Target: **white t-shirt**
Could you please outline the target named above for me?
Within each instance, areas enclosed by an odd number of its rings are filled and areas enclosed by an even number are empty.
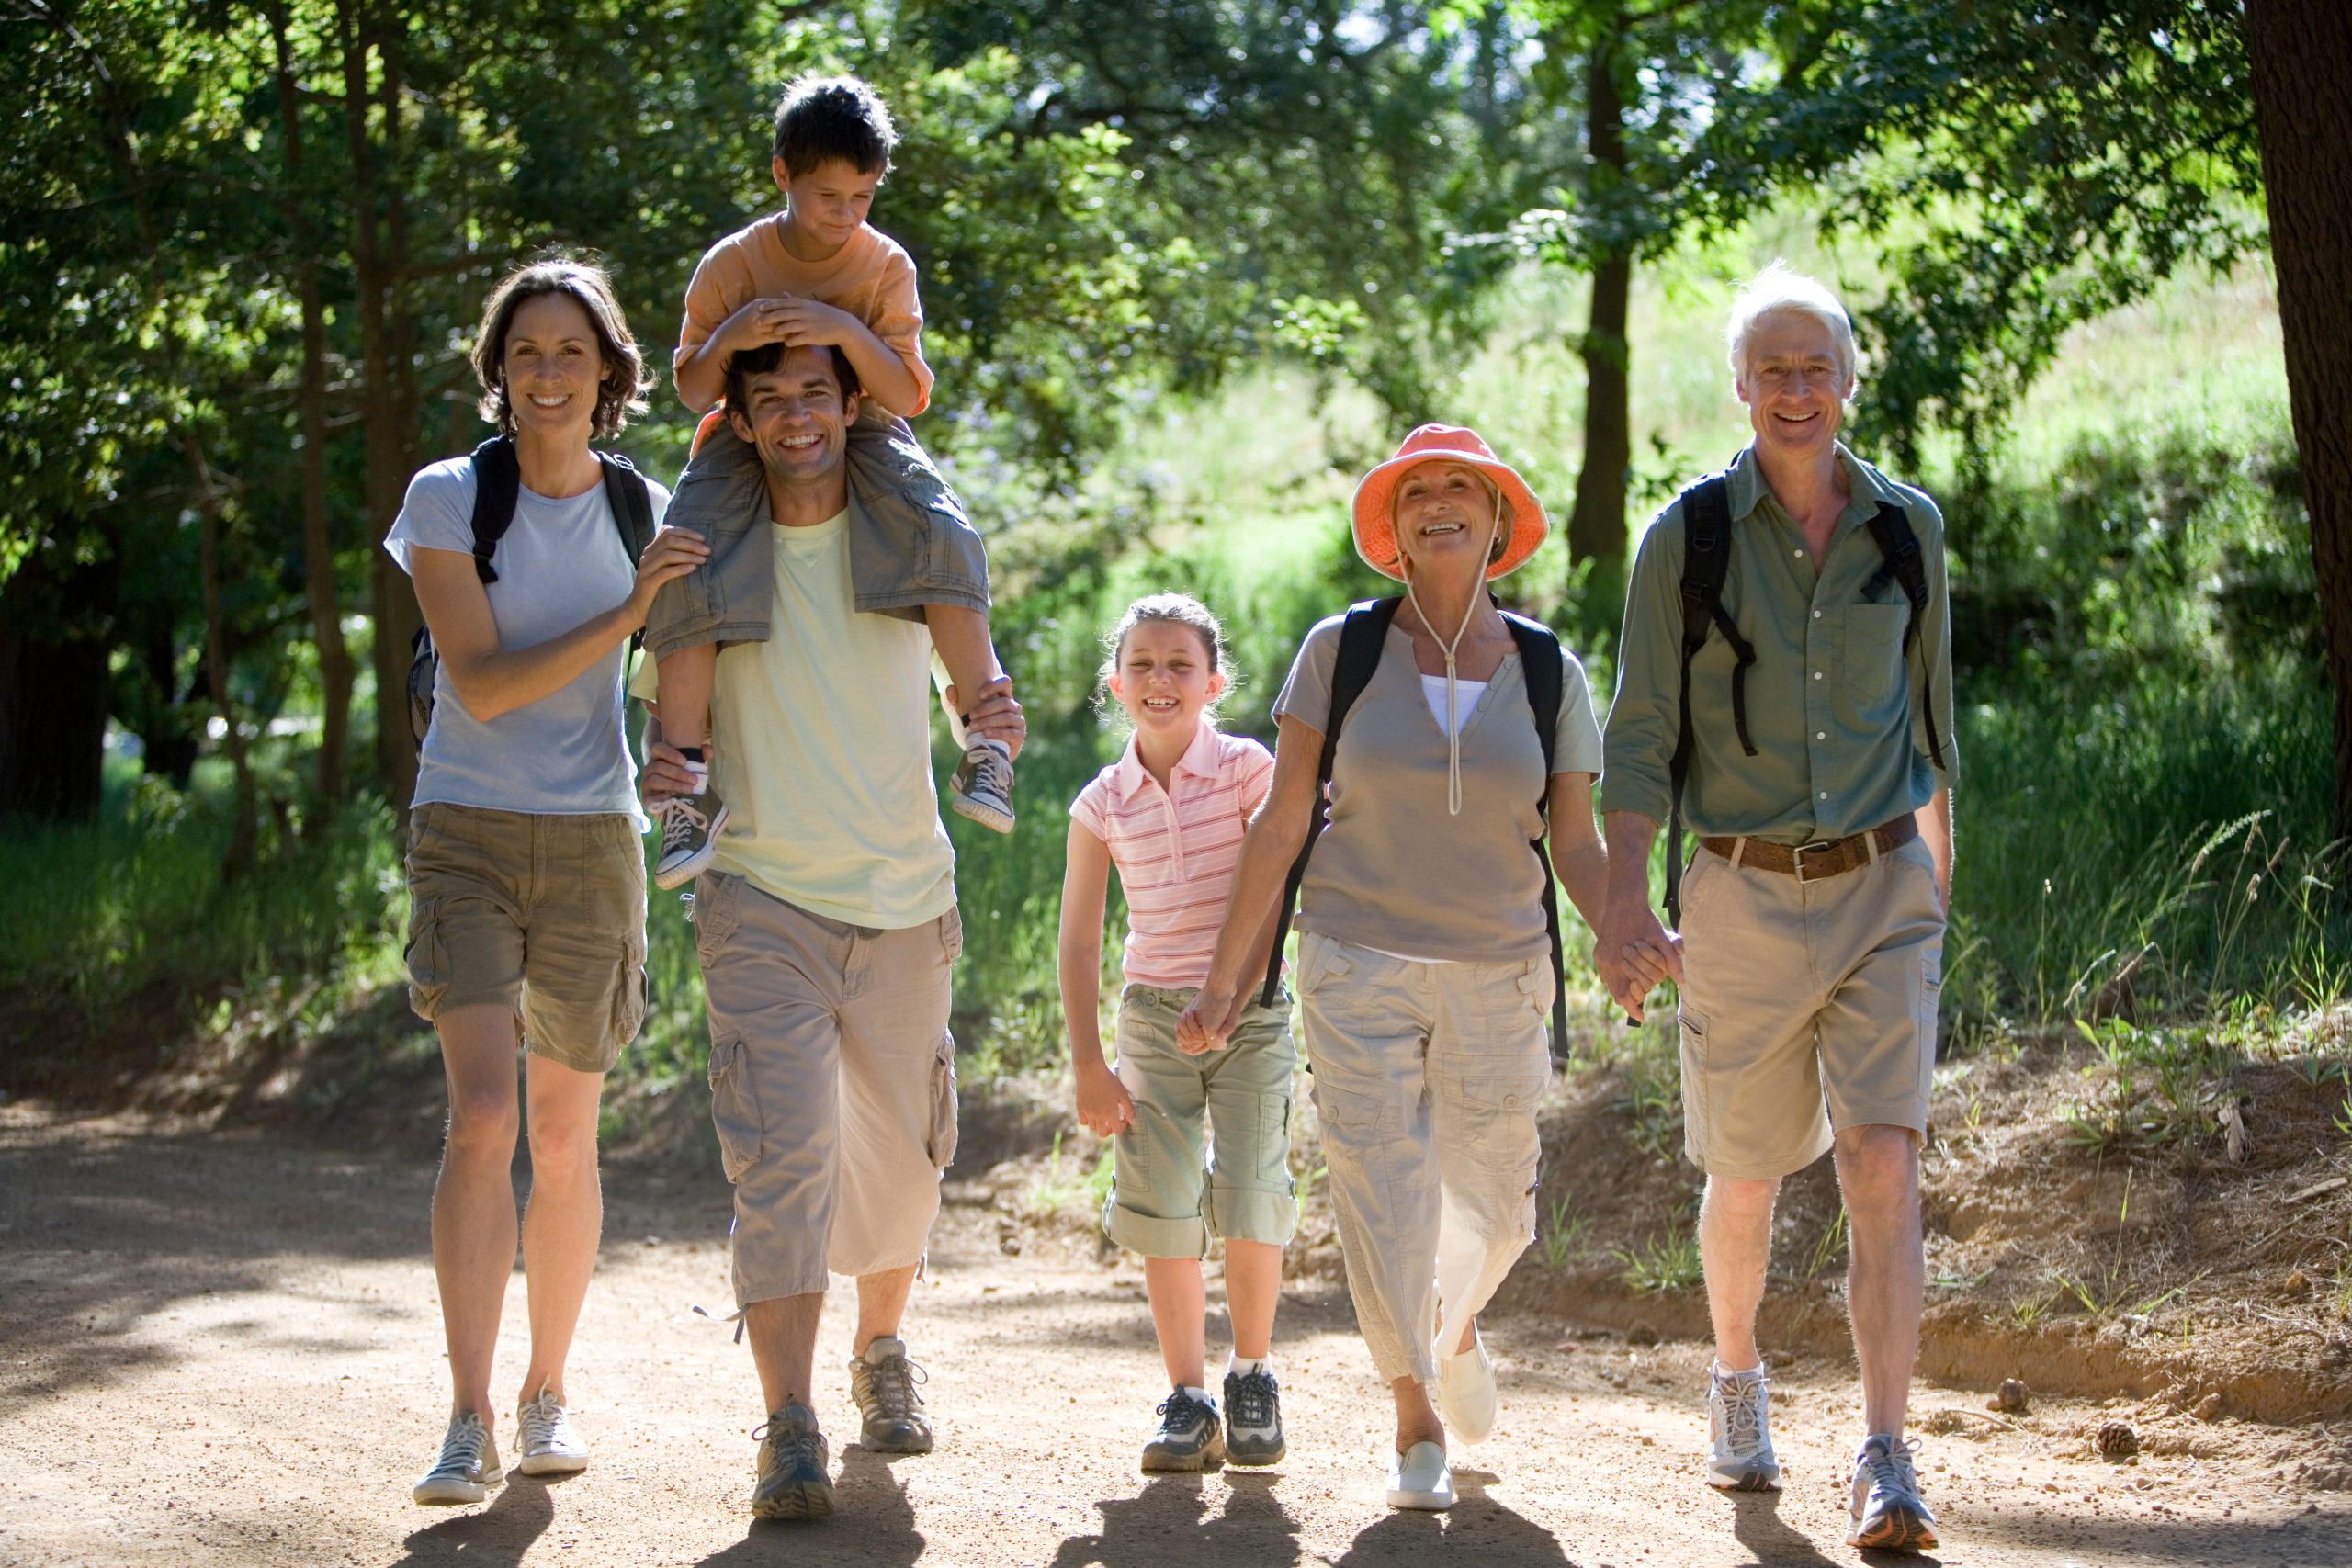
[[[718,657],[711,700],[712,783],[730,810],[712,863],[778,898],[828,919],[873,929],[905,929],[934,919],[955,906],[954,852],[939,815],[930,754],[933,653],[926,626],[854,608],[846,512],[813,527],[768,526],[775,542],[771,639],[727,646]],[[657,691],[656,666],[648,659],[630,685],[632,694],[649,698]]]
[[[624,641],[560,690],[486,722],[473,718],[455,694],[445,665],[436,675],[433,721],[421,754],[413,803],[445,803],[535,815],[626,813],[646,826],[635,792],[633,761],[625,738],[624,668],[629,646]],[[625,601],[636,577],[602,483],[579,496],[557,500],[520,488],[513,521],[492,558],[499,581],[485,586],[503,650],[518,651],[560,636]],[[413,548],[448,550],[470,558],[476,479],[469,457],[437,461],[415,474],[384,547],[413,576]],[[666,510],[670,492],[649,479],[648,490],[657,525]]]

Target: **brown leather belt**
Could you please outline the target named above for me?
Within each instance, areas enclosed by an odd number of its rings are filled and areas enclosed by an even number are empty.
[[[1744,840],[1727,837],[1701,838],[1702,847],[1730,861],[1737,853],[1737,865],[1796,876],[1803,884],[1839,875],[1872,863],[1871,844],[1882,857],[1919,836],[1915,815],[1906,814],[1870,830],[1838,840],[1826,840],[1792,848],[1751,839]]]

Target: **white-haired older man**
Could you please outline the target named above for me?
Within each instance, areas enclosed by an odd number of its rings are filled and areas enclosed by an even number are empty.
[[[1863,1390],[1864,1436],[1853,1473],[1853,1545],[1932,1549],[1935,1527],[1902,1434],[1924,1290],[1917,1155],[1927,1126],[1951,850],[1949,785],[1955,771],[1942,520],[1927,495],[1885,477],[1835,439],[1857,378],[1850,321],[1829,290],[1775,264],[1739,294],[1727,330],[1735,387],[1755,434],[1727,470],[1687,490],[1645,535],[1632,575],[1601,784],[1612,886],[1596,942],[1596,966],[1636,1016],[1644,997],[1626,957],[1635,943],[1666,944],[1645,880],[1652,836],[1679,808],[1700,836],[1679,907],[1681,1066],[1687,1153],[1708,1175],[1700,1234],[1717,1353],[1709,1392],[1713,1484],[1749,1491],[1779,1486],[1756,1331],[1779,1180],[1832,1150],[1850,1225],[1849,1303]]]

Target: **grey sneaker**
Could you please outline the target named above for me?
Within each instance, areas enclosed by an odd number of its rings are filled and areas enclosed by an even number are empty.
[[[1847,1538],[1849,1544],[1868,1549],[1918,1552],[1938,1549],[1934,1516],[1920,1495],[1914,1463],[1915,1445],[1882,1433],[1866,1438],[1855,1460],[1850,1507],[1853,1528]]]
[[[412,1490],[414,1503],[428,1506],[453,1506],[482,1502],[503,1477],[492,1433],[479,1413],[467,1412],[451,1417],[437,1461]]]
[[[1228,1462],[1243,1466],[1271,1465],[1281,1461],[1286,1451],[1280,1410],[1278,1383],[1270,1370],[1261,1368],[1243,1374],[1227,1373],[1224,1380],[1226,1457]]]
[[[567,1408],[555,1401],[548,1387],[543,1385],[540,1393],[517,1411],[522,1456],[516,1468],[523,1474],[534,1476],[569,1474],[583,1471],[589,1464],[589,1448],[571,1423]]]
[[[1001,833],[1011,833],[1016,819],[1010,799],[1012,784],[1012,763],[1009,749],[1001,742],[972,736],[951,779],[952,808],[958,814]]]
[[[1196,1399],[1179,1386],[1155,1409],[1160,1423],[1143,1449],[1141,1469],[1148,1472],[1185,1472],[1218,1468],[1225,1461],[1225,1446],[1217,1413],[1213,1403]]]
[[[805,1406],[788,1404],[753,1434],[761,1440],[752,1507],[754,1517],[765,1519],[816,1518],[829,1516],[832,1512],[833,1487],[828,1473],[830,1450],[813,1412]]]
[[[1769,1433],[1769,1398],[1767,1382],[1759,1367],[1754,1373],[1726,1373],[1718,1363],[1712,1366],[1707,1403],[1712,1435],[1706,1478],[1713,1486],[1741,1492],[1779,1491],[1781,1474]]]
[[[864,1355],[851,1359],[852,1395],[862,1416],[861,1444],[869,1453],[920,1454],[933,1451],[933,1438],[916,1384],[928,1380],[921,1368],[908,1359],[902,1339],[879,1337],[869,1343]]]
[[[656,886],[666,890],[676,887],[698,875],[714,859],[718,836],[729,819],[729,807],[706,782],[704,790],[695,795],[673,797],[662,809],[662,848],[653,877]]]

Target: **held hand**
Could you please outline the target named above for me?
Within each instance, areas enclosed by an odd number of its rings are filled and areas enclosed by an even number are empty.
[[[1226,1049],[1232,1032],[1237,1026],[1247,998],[1204,984],[1181,1015],[1177,1026],[1177,1046],[1182,1053],[1195,1055]]]
[[[1593,965],[1611,994],[1636,1023],[1642,1021],[1646,997],[1667,976],[1680,980],[1682,973],[1680,936],[1665,931],[1645,897],[1638,900],[1612,896],[1595,936]]]
[[[681,752],[665,742],[655,739],[648,746],[648,761],[639,774],[640,796],[649,812],[659,811],[672,798],[695,794],[697,786]],[[706,757],[716,754],[711,748],[706,747]]]
[[[1082,1126],[1104,1138],[1134,1128],[1135,1119],[1132,1097],[1118,1077],[1099,1063],[1092,1070],[1081,1069],[1076,1077],[1076,1114]]]
[[[664,583],[693,572],[708,558],[709,546],[702,536],[688,530],[666,528],[660,530],[640,558],[633,589],[628,601],[631,631],[643,626],[658,590]]]
[[[1025,737],[1025,719],[1020,703],[1012,697],[1011,678],[1000,677],[981,687],[978,699],[967,710],[962,707],[957,689],[952,684],[941,691],[943,708],[952,716],[961,714],[967,733],[1003,742],[1012,757],[1017,758]]]

